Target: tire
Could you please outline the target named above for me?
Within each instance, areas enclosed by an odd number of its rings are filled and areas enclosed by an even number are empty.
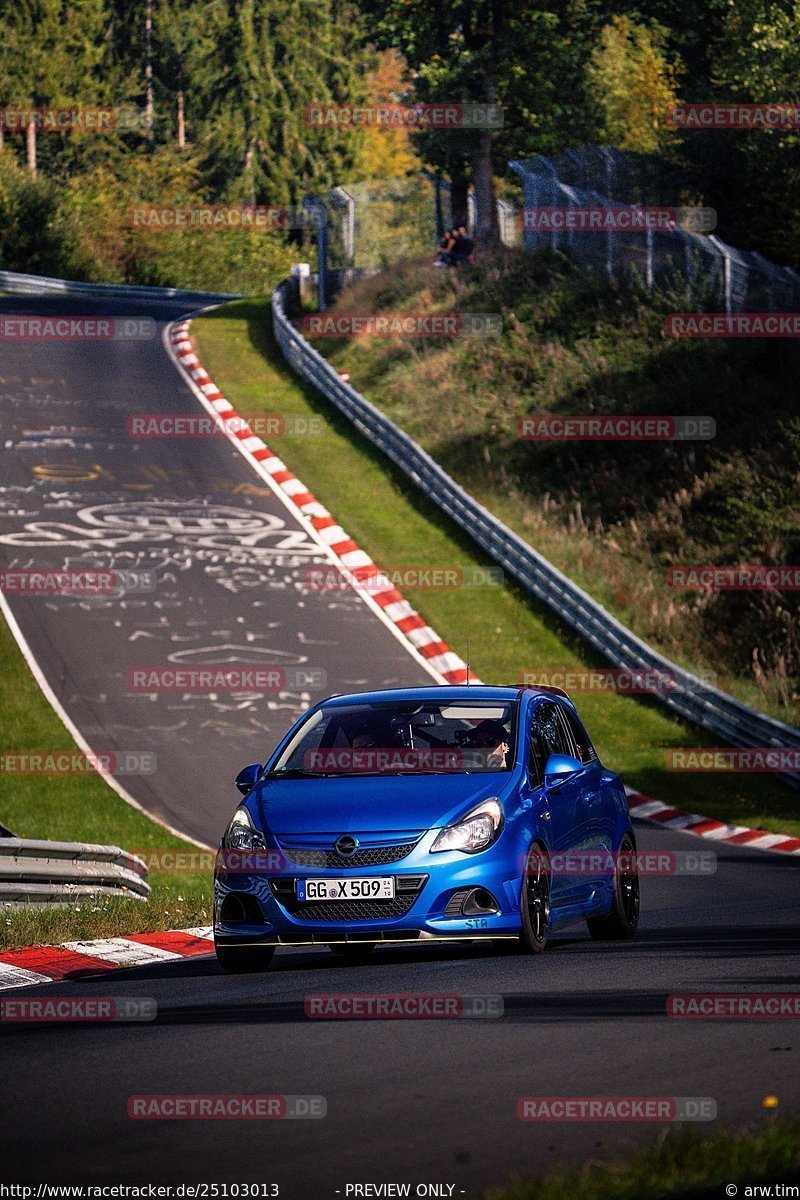
[[[522,882],[521,903],[521,915],[522,927],[518,947],[525,953],[538,954],[543,952],[547,943],[550,923],[551,874],[549,857],[546,848],[535,842],[530,848],[526,861],[526,867]]]
[[[635,849],[631,836],[625,835],[621,842],[618,859],[614,874],[612,907],[607,916],[587,918],[587,925],[592,938],[599,940],[629,940],[634,937],[638,926],[640,907],[640,896],[638,872],[635,860]],[[624,862],[621,870],[619,859],[623,855],[629,855],[632,861],[629,869]]]
[[[228,973],[250,973],[266,971],[274,957],[275,946],[231,946],[215,944],[215,951],[217,960],[221,968]]]
[[[329,944],[329,948],[334,955],[350,962],[355,963],[361,963],[367,961],[375,948],[375,943],[339,943]]]

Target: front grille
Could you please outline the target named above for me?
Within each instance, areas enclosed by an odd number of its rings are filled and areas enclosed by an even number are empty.
[[[377,901],[342,901],[335,903],[323,903],[319,904],[307,903],[290,908],[292,915],[302,920],[335,922],[363,920],[368,921],[397,918],[406,914],[414,904],[415,896],[402,896],[393,900]]]
[[[389,864],[399,861],[410,853],[417,844],[417,840],[397,845],[373,847],[360,850],[349,856],[342,856],[334,849],[309,849],[287,846],[282,847],[287,859],[299,866],[327,868],[362,868]]]
[[[316,903],[301,902],[297,900],[294,879],[277,879],[271,881],[273,893],[290,915],[302,920],[339,922],[346,921],[391,919],[405,915],[414,904],[427,879],[428,875],[408,875],[397,877],[395,898],[391,900],[365,900],[331,901]]]

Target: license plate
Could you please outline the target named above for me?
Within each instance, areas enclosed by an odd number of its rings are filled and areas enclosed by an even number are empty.
[[[379,899],[393,899],[395,895],[395,877],[379,877],[351,878],[341,879],[334,878],[320,879],[297,879],[297,897],[299,901],[335,901]]]

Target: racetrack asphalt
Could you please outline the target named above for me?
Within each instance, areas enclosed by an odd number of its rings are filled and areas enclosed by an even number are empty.
[[[0,434],[4,464],[0,486],[0,571],[107,570],[132,585],[124,596],[55,596],[6,593],[13,615],[63,707],[96,753],[122,755],[127,765],[148,773],[119,774],[118,781],[147,811],[205,844],[216,845],[235,801],[232,779],[244,765],[264,758],[302,709],[331,693],[436,682],[387,626],[351,590],[320,590],[313,569],[331,560],[225,436],[135,437],[129,434],[129,419],[141,414],[209,418],[168,356],[161,337],[164,324],[180,316],[185,306],[173,303],[0,298],[0,315],[64,315],[149,320],[150,336],[129,339],[3,340],[0,373]],[[277,671],[275,691],[138,691],[129,671],[210,666]],[[270,442],[279,453],[282,438]]]
[[[637,824],[640,849],[718,855],[714,872],[643,878],[641,928],[634,943],[593,943],[582,925],[558,934],[540,958],[498,953],[478,944],[378,949],[366,966],[343,963],[324,948],[280,950],[265,975],[225,976],[212,958],[192,958],[24,990],[24,996],[118,996],[156,999],[157,1019],[142,1024],[0,1025],[1,1179],[87,1183],[278,1183],[283,1200],[343,1197],[348,1183],[452,1184],[454,1197],[553,1166],[601,1159],[662,1135],[664,1124],[524,1122],[516,1116],[519,1097],[701,1097],[715,1100],[718,1117],[695,1131],[771,1120],[762,1100],[776,1095],[779,1114],[798,1112],[799,1089],[797,1019],[693,1020],[667,1016],[667,998],[675,993],[800,992],[797,954],[800,883],[797,860],[704,841],[670,830]],[[129,412],[198,411],[199,406],[172,367],[158,338],[135,346],[4,344],[2,421],[12,460],[3,477],[3,566],[85,564],[90,553],[103,566],[157,568],[160,583],[142,607],[12,598],[13,610],[59,698],[93,745],[154,749],[160,761],[154,777],[130,777],[124,783],[145,807],[205,841],[214,841],[234,799],[230,776],[285,729],[295,697],[230,707],[201,697],[187,714],[179,696],[147,700],[127,694],[126,670],[190,649],[210,654],[230,645],[292,655],[328,672],[327,690],[424,682],[422,669],[358,599],[304,593],[303,570],[319,553],[234,449],[221,439],[130,443],[123,430]],[[129,1097],[155,1094],[280,1094],[325,1096],[328,1115],[318,1120],[145,1120],[128,1117]],[[322,993],[501,995],[502,1019],[318,1020],[306,1016],[306,997]],[[274,526],[243,549],[238,517],[216,513],[219,525],[200,533],[190,518],[220,505]],[[3,311],[63,310],[70,302],[5,300]],[[258,587],[245,587],[239,568],[258,573]],[[174,310],[148,308],[162,322]]]

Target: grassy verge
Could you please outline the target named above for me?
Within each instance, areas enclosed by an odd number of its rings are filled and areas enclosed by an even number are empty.
[[[242,413],[279,413],[286,417],[322,419],[321,435],[268,438],[271,446],[332,512],[354,539],[383,567],[412,566],[486,567],[490,564],[459,529],[423,500],[412,484],[375,452],[314,390],[300,383],[284,363],[272,339],[269,306],[266,301],[245,301],[222,308],[192,323],[192,334],[203,364],[230,401]],[[664,768],[669,748],[706,745],[709,740],[669,716],[657,702],[589,691],[575,698],[604,760],[622,773],[628,783],[655,797],[703,813],[779,831],[800,833],[795,793],[772,779],[741,774],[672,774]],[[521,671],[529,669],[579,670],[602,665],[555,616],[508,582],[501,587],[406,591],[409,600],[453,648],[465,655],[467,639],[471,639],[473,669],[488,683],[517,683]]]
[[[99,775],[0,775],[0,819],[13,833],[23,837],[120,845],[129,851],[184,851],[192,848],[122,800]],[[153,870],[149,878],[153,894],[145,901],[113,897],[86,900],[74,905],[44,909],[0,908],[0,949],[69,940],[111,936],[169,928],[191,927],[211,922],[211,872],[177,873]],[[75,749],[74,743],[32,676],[5,621],[0,621],[0,725],[3,729],[3,752]]]
[[[795,1185],[800,1177],[800,1123],[792,1121],[776,1124],[754,1133],[716,1134],[705,1138],[669,1137],[661,1144],[635,1154],[629,1160],[615,1164],[592,1164],[580,1172],[554,1174],[489,1192],[485,1200],[639,1200],[643,1197],[657,1197],[666,1200],[715,1200],[726,1195],[725,1186],[737,1185],[739,1197],[763,1194],[746,1188],[778,1183]]]
[[[432,271],[429,262],[411,263],[358,282],[339,297],[333,311],[364,313],[494,312],[503,317],[500,337],[323,339],[316,346],[339,368],[348,370],[355,386],[407,431],[468,490],[639,635],[687,668],[714,672],[720,688],[792,725],[800,722],[800,600],[794,591],[691,591],[668,586],[669,568],[708,564],[795,564],[800,550],[797,510],[800,421],[791,402],[797,365],[793,350],[772,340],[676,338],[664,334],[667,314],[686,307],[685,299],[646,293],[630,282],[615,286],[572,268],[563,258],[505,253],[460,272]],[[717,427],[711,440],[628,442],[533,441],[520,436],[519,421],[545,414],[711,416]]]

